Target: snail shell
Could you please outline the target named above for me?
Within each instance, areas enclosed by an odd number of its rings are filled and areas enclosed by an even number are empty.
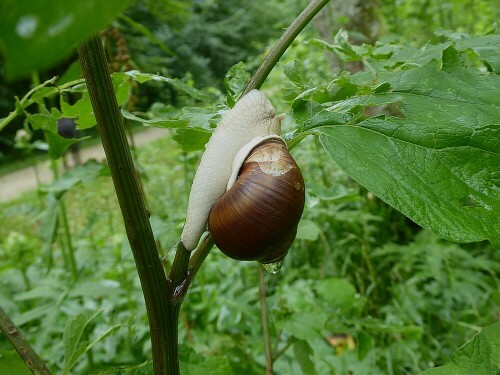
[[[289,153],[284,141],[279,136],[264,140],[251,150],[240,168],[238,177],[234,183],[213,206],[209,214],[208,227],[215,243],[222,252],[233,259],[242,260],[254,260],[264,263],[271,263],[282,259],[287,253],[295,237],[299,221],[303,211],[305,199],[305,186],[301,171],[296,163]]]

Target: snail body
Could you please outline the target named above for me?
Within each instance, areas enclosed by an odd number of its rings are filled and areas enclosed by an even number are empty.
[[[255,260],[265,264],[279,261],[286,255],[291,244],[295,238],[297,228],[304,206],[305,195],[304,182],[300,169],[288,152],[285,142],[280,138],[275,136],[264,140],[256,145],[249,153],[243,162],[236,181],[213,206],[209,216],[208,227],[215,243],[222,252],[233,259],[242,260]]]
[[[285,143],[280,137],[280,123],[284,116],[276,114],[272,105],[264,95],[256,90],[252,90],[224,115],[207,145],[194,178],[190,194],[186,221],[180,240],[189,252],[195,249],[203,232],[208,228],[216,244],[222,252],[232,258],[240,260],[256,260],[262,263],[271,263],[283,259],[295,237],[298,225],[304,206],[305,195],[304,182],[300,169],[289,153]]]
[[[194,178],[189,198],[186,220],[181,236],[181,240],[185,248],[190,252],[195,249],[202,234],[206,229],[209,212],[213,205],[222,195],[226,191],[227,183],[232,173],[232,163],[235,157],[244,146],[255,138],[273,134],[278,135],[281,130],[280,122],[282,117],[276,115],[274,108],[267,98],[259,90],[253,90],[238,101],[234,107],[224,115],[207,144]]]

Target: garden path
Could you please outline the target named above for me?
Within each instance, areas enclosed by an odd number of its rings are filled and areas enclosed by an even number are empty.
[[[0,202],[5,202],[18,197],[23,193],[37,188],[37,184],[34,167],[26,167],[10,173],[0,176]],[[148,128],[148,129],[134,134],[134,142],[136,146],[142,145],[158,138],[166,134],[164,129],[154,128]],[[82,163],[90,159],[105,160],[104,151],[101,144],[80,149]],[[49,160],[41,163],[37,164],[37,168],[40,179],[42,183],[49,183],[54,178],[49,166]],[[71,155],[67,155],[68,159],[71,159]]]

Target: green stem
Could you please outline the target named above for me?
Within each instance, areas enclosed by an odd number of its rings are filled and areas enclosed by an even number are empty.
[[[76,281],[78,277],[78,272],[74,253],[74,249],[72,241],[71,233],[69,227],[67,216],[67,211],[62,196],[59,203],[62,225],[63,224],[64,235],[66,240],[68,261],[70,266],[73,279],[73,281]]]
[[[89,94],[97,122],[97,129],[101,137],[124,221],[127,234],[136,264],[145,300],[151,336],[154,374],[179,374],[177,331],[178,306],[169,303],[167,292],[169,288],[161,263],[145,205],[143,193],[135,171],[109,72],[104,50],[99,35],[95,35],[78,47],[78,51]]]
[[[182,287],[184,285],[187,279],[187,274],[190,257],[191,253],[185,248],[181,241],[178,241],[175,256],[169,276],[168,280],[170,284],[171,290],[169,294],[171,298],[171,303],[176,304],[180,304],[186,293],[186,289]]]
[[[329,0],[313,0],[292,23],[283,34],[267,55],[247,85],[242,95],[242,96],[254,89],[259,89],[271,71],[284,53],[296,37],[302,30],[323,7],[327,4]]]
[[[289,339],[289,340],[284,347],[273,356],[273,360],[275,361],[279,358],[294,344],[295,340],[293,337]]]
[[[194,253],[190,260],[189,264],[186,289],[188,287],[196,275],[200,268],[202,264],[208,255],[210,251],[214,244],[213,239],[209,233],[202,241]]]
[[[263,266],[260,264],[258,264],[259,288],[259,298],[261,309],[261,318],[262,322],[263,332],[265,347],[266,371],[266,375],[273,375],[273,361],[271,349],[269,330],[268,314],[266,300],[266,288],[264,274]]]
[[[47,375],[51,373],[42,360],[27,341],[22,337],[19,330],[1,307],[0,308],[0,330],[8,340],[20,356],[24,362],[32,372],[34,375]]]

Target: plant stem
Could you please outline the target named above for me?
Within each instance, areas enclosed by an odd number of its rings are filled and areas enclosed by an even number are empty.
[[[181,291],[185,288],[181,288],[187,279],[187,271],[191,253],[185,248],[180,240],[177,245],[175,256],[169,276],[168,280],[171,288],[171,292],[169,294],[171,298],[171,303],[180,304],[186,293],[186,291]]]
[[[2,308],[0,306],[0,329],[31,371],[36,375],[46,375],[51,373],[42,360],[27,341],[22,337],[18,329]]]
[[[261,309],[261,315],[263,332],[265,347],[266,371],[266,375],[273,375],[273,361],[271,349],[269,331],[268,314],[266,302],[266,290],[264,274],[263,266],[260,264],[258,264],[259,286],[259,298]]]
[[[202,264],[208,255],[210,251],[214,244],[213,239],[209,233],[202,241],[196,250],[191,258],[189,263],[188,276],[187,275],[188,280],[187,287],[190,284],[199,270]]]
[[[283,348],[273,356],[273,360],[275,361],[283,355],[291,346],[295,341],[295,340],[292,336]]]
[[[134,168],[131,155],[110,77],[103,47],[99,35],[95,35],[78,47],[78,51],[90,98],[97,122],[97,129],[100,135],[108,162],[125,225],[126,231],[136,264],[145,300],[151,336],[154,374],[179,374],[177,332],[178,306],[170,304],[166,293],[169,289],[156,246],[149,220],[149,214],[145,206],[143,193]]]
[[[61,197],[59,203],[61,218],[62,223],[67,246],[68,258],[70,265],[73,281],[76,281],[78,277],[78,272],[74,252],[75,251],[73,246],[71,234],[68,223],[67,215],[67,211],[64,202],[64,197]]]
[[[267,55],[247,85],[242,95],[242,96],[254,89],[259,89],[271,71],[284,53],[296,37],[302,30],[323,7],[327,4],[329,0],[313,0],[292,23],[283,34]]]

